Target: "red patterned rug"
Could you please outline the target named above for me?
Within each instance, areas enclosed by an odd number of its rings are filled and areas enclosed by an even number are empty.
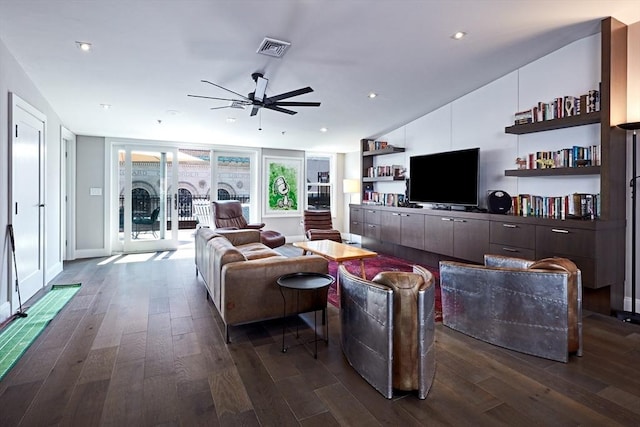
[[[366,279],[371,280],[379,271],[404,271],[408,272],[412,271],[413,262],[388,255],[379,254],[374,258],[369,258],[364,261]],[[427,269],[434,275],[436,288],[435,297],[435,301],[436,321],[442,321],[441,294],[439,282],[439,271],[435,268],[423,265]],[[360,276],[360,260],[346,261],[342,263],[350,273]],[[339,307],[339,300],[336,291],[335,282],[329,290],[328,297],[328,301],[336,307]],[[337,262],[329,261],[329,274],[335,278],[337,275]]]

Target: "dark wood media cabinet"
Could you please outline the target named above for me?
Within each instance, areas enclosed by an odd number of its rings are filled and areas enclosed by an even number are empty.
[[[583,286],[583,307],[587,310],[608,314],[613,310],[623,309],[624,263],[624,248],[615,240],[624,234],[625,220],[561,220],[544,218],[457,211],[389,207],[374,205],[351,205],[350,207],[350,233],[362,236],[362,244],[369,249],[437,267],[439,260],[451,259],[482,264],[484,254],[499,254],[530,259],[558,256],[569,258],[581,269]]]

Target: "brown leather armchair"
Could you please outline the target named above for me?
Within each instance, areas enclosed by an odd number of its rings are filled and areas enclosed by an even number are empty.
[[[341,243],[342,240],[340,231],[333,228],[331,214],[330,210],[305,210],[304,213],[303,223],[306,237],[309,240],[325,240],[323,239],[332,240]]]
[[[342,350],[349,363],[363,378],[388,399],[393,398],[393,390],[411,391],[417,390],[419,399],[425,399],[432,385],[435,373],[435,287],[433,274],[419,266],[414,266],[413,273],[393,271],[379,273],[370,282],[350,273],[341,265],[338,272],[341,285],[340,308]]]
[[[212,201],[214,222],[216,227],[216,231],[246,229],[255,229],[260,231],[261,242],[271,248],[279,247],[285,244],[286,238],[280,233],[273,230],[263,230],[265,223],[248,223],[243,215],[241,202],[234,200],[227,201]]]
[[[582,356],[582,297],[581,272],[573,262],[565,258],[547,258],[536,261],[497,255],[484,255],[484,265],[447,261],[440,261],[440,283],[442,299],[443,325],[483,341],[516,351],[566,363],[570,353]]]
[[[217,229],[227,229],[231,230],[236,229],[262,229],[265,224],[263,223],[253,223],[249,224],[243,215],[241,202],[234,200],[230,200],[228,201],[213,201],[214,222]]]

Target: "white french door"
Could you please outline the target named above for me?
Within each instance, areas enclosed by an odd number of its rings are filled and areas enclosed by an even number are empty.
[[[112,186],[112,207],[116,220],[112,222],[112,246],[115,252],[136,252],[170,250],[176,250],[179,244],[178,233],[179,224],[178,211],[178,149],[174,147],[163,147],[125,144],[121,145],[115,144],[112,149],[115,181]]]

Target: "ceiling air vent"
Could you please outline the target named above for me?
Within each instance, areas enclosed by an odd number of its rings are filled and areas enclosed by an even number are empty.
[[[265,37],[258,49],[257,53],[279,58],[283,56],[286,51],[291,44],[291,43]]]

